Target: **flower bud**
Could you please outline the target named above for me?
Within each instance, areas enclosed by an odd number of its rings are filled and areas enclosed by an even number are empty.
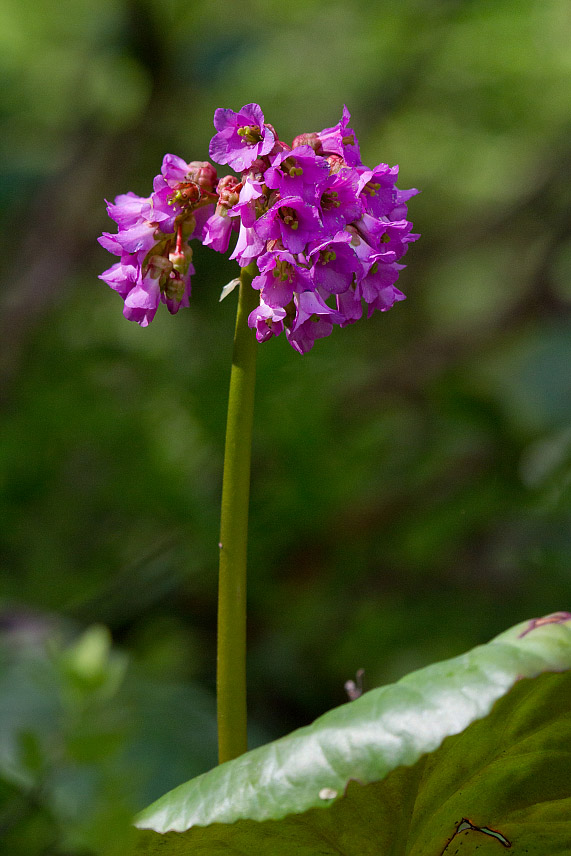
[[[188,178],[204,191],[213,192],[217,181],[217,170],[211,163],[204,161],[193,161],[189,163]]]
[[[181,205],[191,205],[199,201],[201,196],[201,190],[197,183],[193,181],[179,182],[175,187],[171,197],[173,203],[178,203]]]
[[[328,156],[327,160],[330,166],[330,173],[335,174],[341,171],[347,165],[344,159],[338,155],[334,154]]]
[[[172,299],[177,301],[181,301],[184,295],[185,289],[185,282],[179,275],[173,272],[167,280],[164,286],[164,294],[167,299]]]
[[[320,154],[322,150],[321,142],[319,136],[315,131],[310,133],[304,133],[295,137],[292,143],[293,148],[304,145],[310,146],[318,154]]]
[[[238,203],[239,199],[239,193],[243,183],[236,177],[230,174],[222,177],[218,183],[216,190],[219,197],[219,205],[227,209],[232,207]]]
[[[172,270],[173,266],[169,260],[162,256],[158,255],[153,255],[148,260],[146,267],[146,272],[154,279],[159,279],[165,275],[168,275]]]
[[[184,276],[187,272],[192,258],[193,252],[192,248],[187,244],[183,251],[175,250],[169,254],[169,261],[171,262],[173,270]]]

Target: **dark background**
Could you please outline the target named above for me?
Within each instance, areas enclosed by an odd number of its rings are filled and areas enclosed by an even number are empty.
[[[363,666],[369,688],[487,640],[512,623],[571,605],[571,274],[570,139],[571,25],[567,0],[417,0],[413,2],[107,0],[5,0],[0,11],[0,215],[2,226],[0,585],[0,832],[13,856],[77,856],[126,853],[127,820],[135,809],[215,763],[214,686],[218,506],[236,294],[219,304],[220,288],[237,273],[233,262],[198,246],[191,308],[171,318],[163,307],[147,331],[123,319],[121,301],[96,276],[114,261],[95,241],[102,230],[114,230],[103,202],[130,189],[146,197],[166,151],[190,160],[207,158],[214,110],[257,101],[283,140],[337,123],[346,102],[367,164],[400,163],[400,188],[420,187],[408,210],[422,240],[411,246],[399,284],[408,301],[320,341],[302,358],[281,338],[259,347],[250,531],[249,695],[253,743],[276,737],[346,700],[343,684]]]

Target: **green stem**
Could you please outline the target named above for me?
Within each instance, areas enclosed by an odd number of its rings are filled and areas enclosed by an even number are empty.
[[[251,287],[252,278],[258,273],[256,265],[252,263],[241,271],[229,395],[221,511],[218,613],[217,688],[219,764],[231,759],[247,751],[246,708],[246,566],[251,447],[256,367],[257,343],[254,333],[247,325],[248,315],[259,302],[258,292]]]

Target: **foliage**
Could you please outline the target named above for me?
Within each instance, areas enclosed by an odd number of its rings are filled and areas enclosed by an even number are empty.
[[[135,810],[189,773],[200,773],[212,766],[216,758],[214,700],[197,687],[160,683],[144,678],[122,652],[111,649],[109,632],[99,625],[72,640],[69,633],[23,614],[4,635],[0,658],[0,779],[2,840],[13,856],[30,856],[37,853],[59,854],[93,852],[114,856],[128,852],[132,836],[131,821]]]
[[[563,613],[519,625],[463,656],[430,666],[406,677],[394,685],[375,690],[322,716],[312,725],[217,768],[166,795],[139,816],[137,825],[145,831],[138,852],[168,854],[223,854],[229,851],[266,854],[345,854],[382,853],[438,856],[454,846],[481,844],[496,853],[500,844],[520,853],[570,852],[569,739],[571,735],[571,614]]]

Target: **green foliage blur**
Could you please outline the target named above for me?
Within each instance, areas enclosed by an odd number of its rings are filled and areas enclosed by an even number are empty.
[[[0,842],[0,852],[20,856],[112,856],[129,851],[129,817],[150,800],[215,763],[214,685],[218,506],[236,294],[219,304],[220,288],[236,274],[234,264],[200,246],[195,250],[192,307],[173,317],[162,311],[146,331],[122,318],[120,299],[96,277],[114,261],[95,241],[102,230],[114,230],[103,202],[129,189],[146,196],[165,152],[206,159],[214,109],[258,102],[283,139],[335,124],[347,103],[366,164],[400,163],[400,188],[419,187],[408,211],[422,240],[412,246],[399,284],[409,298],[390,312],[335,332],[302,358],[281,338],[260,346],[251,500],[249,695],[254,743],[286,732],[345,700],[344,683],[363,667],[369,688],[480,643],[517,621],[571,606],[571,101],[571,25],[567,0],[415,0],[370,2],[243,0],[5,0],[0,7],[0,211],[3,283],[0,328]]]

